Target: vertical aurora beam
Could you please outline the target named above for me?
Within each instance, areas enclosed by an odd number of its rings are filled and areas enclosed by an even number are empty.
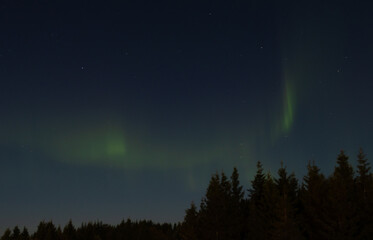
[[[282,81],[281,97],[276,98],[281,100],[274,109],[270,109],[272,118],[271,137],[274,142],[281,136],[287,135],[292,130],[296,116],[300,112],[296,109],[302,105],[308,98],[312,97],[310,89],[314,87],[315,80],[321,77],[325,77],[325,73],[330,72],[330,61],[336,61],[330,56],[337,56],[342,54],[343,39],[345,39],[345,30],[341,22],[345,17],[345,9],[337,7],[333,12],[333,17],[332,19],[327,11],[315,15],[314,12],[319,11],[311,1],[309,5],[295,4],[291,8],[287,7],[285,9],[281,1],[275,2],[275,23],[277,46],[279,55],[277,59],[282,71],[279,81]]]
[[[282,125],[282,129],[281,129],[283,133],[288,133],[290,130],[294,120],[295,103],[295,99],[294,92],[292,88],[291,84],[289,81],[285,80],[285,84],[283,96],[283,108]]]
[[[288,135],[291,131],[292,127],[294,123],[296,111],[296,99],[295,84],[289,76],[285,72],[283,79],[283,86],[281,91],[281,95],[279,96],[280,100],[277,105],[274,105],[274,109],[271,115],[272,115],[271,133],[270,134],[272,143],[276,142],[280,137]]]

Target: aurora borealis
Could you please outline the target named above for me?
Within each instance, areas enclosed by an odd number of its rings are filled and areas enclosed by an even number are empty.
[[[256,161],[261,160],[265,168],[275,172],[282,160],[291,172],[305,173],[308,160],[314,160],[324,171],[332,171],[338,151],[344,148],[353,162],[359,147],[363,147],[369,158],[373,153],[372,69],[373,45],[371,6],[368,2],[338,1],[254,1],[160,1],[87,2],[5,1],[0,2],[0,110],[0,193],[0,229],[17,224],[33,228],[41,218],[65,224],[71,217],[74,223],[99,219],[109,223],[118,223],[122,218],[151,219],[158,221],[180,221],[190,201],[199,202],[212,173],[223,170],[229,173],[237,165],[246,188],[255,171]]]

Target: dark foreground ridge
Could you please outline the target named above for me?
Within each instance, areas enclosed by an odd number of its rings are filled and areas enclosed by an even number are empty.
[[[212,176],[205,195],[198,208],[193,202],[186,213],[183,223],[173,224],[158,224],[151,221],[122,221],[119,225],[113,226],[99,222],[84,224],[77,228],[70,222],[62,229],[51,222],[40,222],[36,232],[30,236],[26,228],[20,229],[16,226],[13,230],[7,229],[0,240],[113,240],[119,239],[154,240],[172,240],[176,239],[195,240],[201,240],[270,239],[315,239],[319,240],[326,239],[373,239],[373,179],[369,164],[361,148],[357,158],[357,167],[356,171],[352,168],[345,154],[342,150],[338,156],[334,171],[329,177],[325,177],[314,163],[307,164],[308,173],[300,184],[293,173],[289,175],[286,169],[282,164],[275,177],[269,173],[265,173],[260,162],[257,163],[257,171],[248,191],[248,197],[245,199],[245,192],[240,184],[238,171],[235,167],[229,179],[223,172]]]

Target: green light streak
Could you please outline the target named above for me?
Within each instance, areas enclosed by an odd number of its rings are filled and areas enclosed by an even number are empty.
[[[122,128],[120,121],[108,123],[106,120],[83,116],[76,117],[56,116],[54,117],[43,117],[34,118],[33,121],[24,121],[19,117],[10,119],[6,127],[0,128],[1,135],[0,144],[11,146],[17,146],[32,153],[37,153],[49,159],[73,164],[94,165],[113,165],[118,166],[123,165],[128,153],[128,148],[124,130]]]
[[[276,142],[279,138],[288,135],[291,131],[294,124],[295,113],[296,107],[296,100],[295,85],[293,79],[285,75],[284,85],[281,94],[282,101],[276,106],[271,115],[272,115],[271,133],[270,134],[272,143]]]
[[[71,134],[62,134],[52,137],[52,141],[49,143],[41,143],[41,147],[51,155],[65,161],[85,163],[96,163],[103,162],[109,164],[117,164],[119,159],[124,157],[126,153],[126,146],[123,132],[118,128],[114,130],[101,129],[97,128],[92,130],[89,132],[80,132],[78,131]]]
[[[286,133],[288,133],[290,130],[294,120],[294,95],[293,91],[290,86],[290,83],[287,81],[285,85],[283,113],[283,122],[282,131]]]
[[[210,163],[216,161],[223,161],[222,157],[233,151],[225,143],[225,133],[211,140],[202,142],[182,139],[171,142],[162,140],[157,141],[156,137],[145,129],[141,131],[124,131],[125,125],[119,118],[110,124],[104,119],[96,119],[85,116],[39,117],[31,121],[25,121],[20,117],[9,118],[9,122],[0,128],[1,133],[0,144],[5,146],[14,147],[36,157],[76,165],[104,167],[113,167],[125,169],[132,169],[151,168],[158,169],[181,168],[189,168]]]

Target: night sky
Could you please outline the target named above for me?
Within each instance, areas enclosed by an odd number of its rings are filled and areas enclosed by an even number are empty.
[[[344,149],[354,165],[359,146],[363,148],[371,161],[373,157],[373,15],[371,1],[271,1],[267,0],[195,1],[38,1],[1,0],[0,8],[0,231],[17,224],[33,230],[40,220],[51,220],[63,226],[71,217],[74,224],[89,221],[101,220],[115,225],[125,218],[172,222],[181,221],[191,201],[200,202],[212,173],[224,170],[228,175],[237,165],[243,185],[248,188],[258,160],[262,161],[265,169],[275,174],[282,160],[300,179],[306,171],[306,163],[313,159],[326,175],[332,172],[339,149]]]

